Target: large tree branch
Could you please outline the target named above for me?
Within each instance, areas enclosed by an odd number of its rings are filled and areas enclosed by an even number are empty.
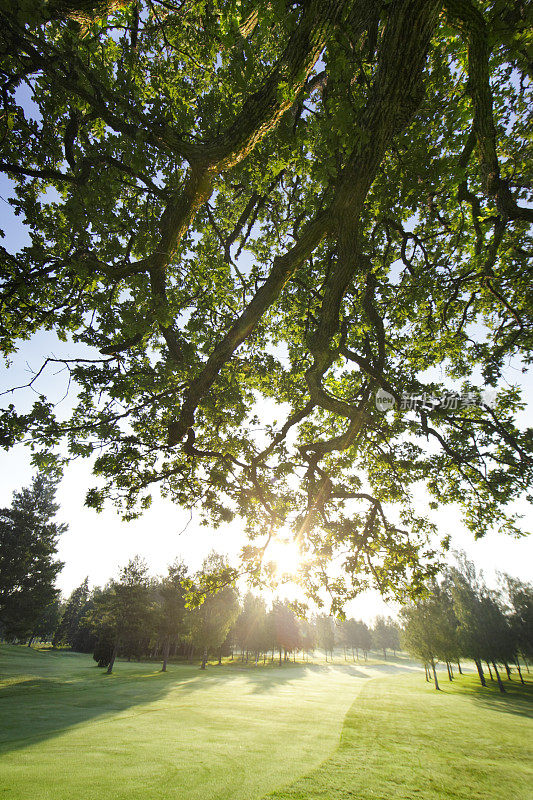
[[[169,444],[174,445],[179,442],[193,423],[197,406],[235,350],[254,329],[265,310],[272,304],[298,264],[308,256],[331,229],[330,223],[334,218],[342,252],[339,265],[326,288],[317,335],[311,340],[310,348],[315,358],[315,366],[306,375],[312,398],[316,402],[342,404],[345,416],[352,418],[354,410],[347,404],[324,396],[319,386],[319,377],[331,361],[329,342],[338,325],[339,306],[344,292],[354,273],[354,256],[358,250],[356,243],[358,219],[367,193],[393,134],[398,130],[399,118],[407,120],[412,116],[414,102],[419,103],[421,74],[429,41],[436,24],[439,2],[410,1],[401,3],[393,12],[384,38],[375,86],[365,112],[357,145],[341,178],[330,211],[317,218],[294,247],[282,257],[276,259],[271,274],[238,320],[215,349],[198,377],[191,383],[178,420],[169,426]]]
[[[329,215],[323,213],[309,224],[296,244],[282,256],[275,257],[273,268],[266,280],[237,320],[214,349],[206,364],[190,385],[178,419],[169,426],[169,443],[172,447],[181,440],[194,421],[194,414],[200,402],[214,382],[224,364],[228,362],[237,348],[252,332],[265,312],[277,298],[294,271],[309,255],[326,235],[330,221]]]
[[[485,19],[479,10],[468,0],[445,0],[445,6],[449,20],[466,38],[468,46],[468,89],[470,93],[474,110],[473,131],[482,171],[485,190],[488,196],[494,197],[500,214],[506,219],[533,222],[533,209],[520,207],[513,197],[508,184],[501,176],[497,152],[497,140],[494,122],[489,62],[490,53],[489,32]]]

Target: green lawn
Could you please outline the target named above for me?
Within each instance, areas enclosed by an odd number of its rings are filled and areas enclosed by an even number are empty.
[[[15,800],[179,800],[275,799],[320,798],[338,800],[345,798],[396,800],[455,798],[488,798],[530,800],[533,796],[532,770],[532,684],[525,693],[512,683],[510,693],[501,697],[493,687],[482,693],[476,689],[473,677],[466,677],[436,694],[420,675],[405,673],[406,660],[388,664],[286,665],[282,668],[211,667],[203,674],[197,666],[171,665],[167,674],[158,673],[159,665],[118,662],[114,676],[105,676],[88,656],[3,646],[0,650],[0,798]]]
[[[344,800],[350,798],[361,800],[481,800],[533,800],[533,681],[525,687],[505,681],[506,694],[502,696],[494,684],[482,690],[473,675],[461,677],[451,685],[441,676],[442,691],[437,692],[416,675],[369,681],[346,715],[340,743],[334,754],[319,767],[288,787],[271,793],[268,800]]]
[[[160,665],[118,662],[113,676],[106,676],[89,656],[61,652],[37,651],[22,647],[0,647],[0,675],[9,676],[0,683],[0,796],[14,800],[130,800],[238,798],[258,798],[306,773],[335,751],[345,715],[368,676],[356,667],[342,668],[288,664],[281,668],[210,667],[205,673],[196,666],[170,665],[168,673],[159,673]]]

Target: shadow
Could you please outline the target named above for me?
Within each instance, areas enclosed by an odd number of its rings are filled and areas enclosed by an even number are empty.
[[[524,686],[517,680],[510,681],[502,680],[506,693],[501,693],[496,682],[492,683],[487,676],[487,687],[482,687],[480,683],[474,683],[469,681],[468,685],[461,686],[460,681],[454,681],[454,688],[458,688],[485,708],[494,711],[533,718],[533,683],[528,680]]]
[[[72,674],[60,676],[40,677],[26,677],[10,680],[0,690],[0,755],[55,736],[70,728],[99,717],[103,719],[132,708],[150,704],[163,697],[180,682],[163,673],[149,675],[120,675],[120,662],[114,675],[108,676],[96,666],[86,666],[81,677],[75,669]]]
[[[419,665],[407,661],[404,663],[399,663],[375,664],[371,666],[371,669],[383,674],[388,674],[392,675],[405,674],[411,672],[420,672],[424,669]]]
[[[309,673],[326,672],[329,668],[318,665],[289,662],[284,662],[281,667],[276,663],[270,665],[260,666],[231,664],[215,665],[208,666],[207,670],[200,676],[204,684],[219,683],[223,680],[235,679],[240,680],[245,679],[247,684],[251,687],[251,693],[255,694],[262,693],[267,694],[274,691],[281,685],[288,684],[299,681]]]
[[[299,680],[307,674],[318,674],[326,677],[336,673],[340,673],[356,678],[368,680],[376,676],[362,670],[355,664],[338,664],[332,663],[324,664],[295,662],[284,662],[281,667],[276,662],[272,664],[258,667],[242,665],[241,667],[234,664],[218,665],[210,668],[218,670],[217,675],[224,674],[229,676],[237,674],[241,677],[246,677],[248,683],[253,686],[252,693],[267,693],[276,689],[279,685]]]
[[[91,656],[65,651],[49,651],[25,650],[16,646],[0,646],[0,661],[3,667],[0,679],[0,755],[56,736],[73,727],[98,720],[103,724],[127,711],[136,715],[157,713],[158,709],[149,706],[173,692],[183,695],[215,685],[245,680],[253,693],[267,693],[275,691],[280,685],[298,681],[310,670],[322,670],[318,665],[286,664],[268,669],[239,668],[234,665],[210,666],[203,672],[197,664],[168,664],[167,672],[163,673],[159,662],[130,662],[118,660],[112,675],[97,667]]]

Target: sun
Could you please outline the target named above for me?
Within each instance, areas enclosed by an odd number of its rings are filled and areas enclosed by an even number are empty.
[[[287,575],[295,575],[301,566],[303,556],[297,543],[287,537],[272,540],[266,549],[265,560],[274,565],[275,571],[278,576]]]

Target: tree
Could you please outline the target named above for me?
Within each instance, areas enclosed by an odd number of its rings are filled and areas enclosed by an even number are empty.
[[[87,605],[90,593],[88,581],[88,577],[86,577],[80,586],[73,590],[68,600],[66,601],[61,619],[55,631],[53,640],[54,648],[64,643],[73,648],[80,627],[80,623],[87,610]]]
[[[506,588],[511,609],[510,624],[516,640],[517,648],[525,660],[533,660],[533,585],[505,575]],[[521,677],[520,669],[517,656],[517,666]]]
[[[344,660],[347,661],[347,649],[349,645],[348,640],[348,620],[344,619],[340,619],[336,621],[335,634],[335,643],[337,647],[342,647],[344,654]]]
[[[279,664],[281,667],[282,661],[282,651],[286,661],[289,654],[301,648],[302,640],[300,629],[300,623],[293,609],[288,601],[276,601],[273,605],[273,614],[275,629],[276,645],[279,652]]]
[[[71,349],[63,362],[79,392],[71,419],[58,419],[45,395],[27,413],[15,401],[3,413],[3,441],[7,447],[26,437],[43,456],[65,439],[72,455],[91,456],[106,487],[90,490],[87,503],[98,508],[112,497],[129,517],[146,507],[153,484],[186,507],[200,506],[213,524],[243,515],[255,544],[246,550],[251,569],[261,571],[264,539],[281,526],[292,525],[310,556],[304,583],[312,597],[325,582],[333,593],[333,610],[372,581],[386,594],[419,587],[436,569],[427,544],[432,525],[414,510],[412,487],[423,481],[436,503],[453,501],[463,507],[467,526],[479,537],[492,528],[516,530],[505,506],[526,490],[533,474],[533,438],[514,421],[520,400],[516,387],[504,388],[490,404],[481,390],[495,386],[510,356],[530,364],[532,337],[527,228],[531,221],[526,78],[532,74],[527,35],[533,21],[532,4],[497,0],[291,0],[267,3],[83,0],[52,0],[38,4],[16,2],[1,12],[0,43],[3,58],[0,166],[16,186],[10,202],[29,228],[32,243],[17,253],[3,250],[0,337],[6,355],[41,329],[52,329]],[[256,425],[262,398],[272,398],[290,411],[284,422]],[[343,559],[345,581],[327,574],[327,565]],[[441,380],[427,378],[427,366],[446,365]],[[41,369],[56,368],[58,359],[51,356]],[[30,86],[31,103],[23,100],[22,86]]]
[[[436,691],[440,689],[437,676],[436,667],[439,652],[442,646],[441,609],[439,598],[434,586],[433,592],[425,597],[402,608],[401,615],[403,626],[403,635],[404,645],[407,650],[422,661],[426,668],[431,667]]]
[[[237,591],[229,584],[212,593],[205,595],[201,604],[192,610],[189,621],[192,644],[202,652],[202,660],[201,669],[205,670],[209,653],[217,650],[223,644],[230,629],[236,620],[240,610]],[[203,577],[226,571],[227,566],[225,560],[222,556],[212,553],[204,562],[199,577],[200,583]]]
[[[452,568],[448,574],[451,586],[454,609],[458,622],[458,627],[457,631],[461,653],[465,656],[474,660],[482,686],[486,685],[482,666],[482,662],[487,650],[487,643],[485,637],[482,608],[480,598],[481,591],[480,580],[472,562],[468,561],[463,555],[459,555],[457,566]]]
[[[516,657],[517,643],[510,622],[506,617],[501,606],[495,598],[485,593],[481,596],[481,605],[483,624],[483,631],[486,649],[485,656],[487,663],[491,662],[495,672],[499,688],[502,694],[505,690],[497,666],[497,662],[505,665],[509,679],[510,675],[509,665]]]
[[[95,658],[101,666],[107,666],[107,673],[111,674],[117,657],[121,649],[131,652],[140,638],[151,633],[151,623],[156,623],[153,614],[153,607],[150,603],[149,592],[150,583],[147,564],[137,555],[121,569],[118,579],[114,580],[101,592],[95,595],[91,617],[92,625],[98,635]]]
[[[162,672],[166,670],[171,640],[177,638],[183,625],[186,611],[187,593],[187,567],[182,561],[177,560],[168,567],[168,574],[161,582],[157,588],[157,599],[158,603],[157,612],[158,616],[157,627],[158,633],[163,641],[163,657]]]
[[[387,649],[398,650],[400,646],[399,633],[397,626],[391,619],[378,615],[375,620],[372,636],[373,642],[376,648],[382,650],[384,658],[386,659],[386,653]]]
[[[59,593],[55,586],[56,578],[64,564],[56,559],[57,541],[60,535],[66,531],[67,525],[57,523],[54,519],[59,507],[55,502],[56,483],[40,473],[33,480],[31,486],[14,493],[11,508],[0,509],[0,625],[4,636],[23,639],[37,634],[37,625],[43,620],[43,611],[53,604]]]
[[[35,638],[45,641],[50,641],[60,623],[62,612],[61,600],[57,597],[41,610],[41,614],[37,621],[33,626],[31,635],[28,641],[28,646],[30,646]]]
[[[463,654],[475,661],[481,684],[486,685],[482,667],[482,661],[486,662],[492,679],[491,664],[495,672],[501,693],[505,691],[496,662],[507,664],[516,657],[517,642],[509,620],[505,616],[502,608],[496,597],[487,589],[481,576],[477,574],[473,563],[467,560],[463,554],[457,554],[457,566],[450,571],[454,611],[459,623],[458,628],[459,643]]]
[[[317,632],[317,637],[318,645],[324,650],[327,662],[328,659],[328,651],[331,655],[331,660],[333,660],[333,651],[335,643],[335,623],[333,618],[325,614],[321,614],[316,617],[315,623]]]
[[[372,632],[366,623],[360,621],[358,626],[359,632],[358,636],[360,644],[359,645],[363,651],[365,660],[367,659],[367,655],[373,644],[373,637]]]
[[[242,610],[237,618],[235,625],[235,640],[237,645],[241,650],[242,661],[250,649],[255,653],[257,663],[258,655],[264,644],[265,632],[265,628],[266,610],[264,600],[248,592],[244,599]]]
[[[302,649],[307,655],[315,650],[317,643],[317,638],[316,627],[308,620],[304,620],[301,625],[301,641]]]

